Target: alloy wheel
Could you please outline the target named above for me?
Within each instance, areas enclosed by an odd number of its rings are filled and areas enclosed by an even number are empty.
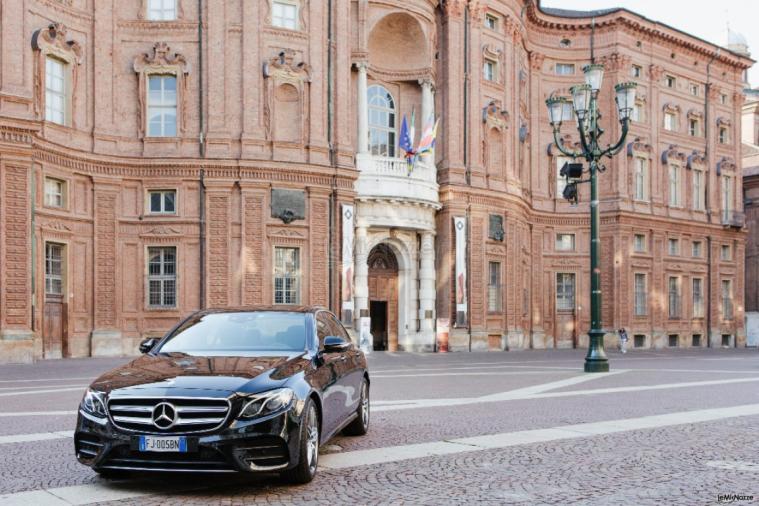
[[[319,446],[319,435],[318,422],[315,409],[311,407],[308,414],[307,421],[307,459],[310,470],[314,473],[317,465]]]

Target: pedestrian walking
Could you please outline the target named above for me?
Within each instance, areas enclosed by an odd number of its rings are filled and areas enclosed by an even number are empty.
[[[628,336],[626,331],[624,328],[620,328],[618,332],[620,340],[620,350],[622,354],[626,353],[627,349]]]

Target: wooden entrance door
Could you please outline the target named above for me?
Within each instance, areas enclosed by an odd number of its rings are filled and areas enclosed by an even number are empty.
[[[368,257],[369,275],[368,285],[369,289],[369,296],[370,316],[372,320],[372,333],[383,331],[374,325],[384,319],[387,351],[396,351],[398,344],[398,266],[396,258],[389,246],[381,244],[373,248]],[[376,315],[370,312],[374,307]],[[384,311],[384,315],[379,313]]]
[[[66,345],[67,313],[67,305],[64,301],[64,281],[63,277],[64,269],[64,246],[56,243],[46,243],[45,248],[45,298],[43,314],[43,358],[60,358],[69,354]]]

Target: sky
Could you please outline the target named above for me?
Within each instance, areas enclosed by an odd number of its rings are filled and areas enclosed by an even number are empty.
[[[581,10],[589,10],[622,7],[640,14],[650,19],[661,22],[723,47],[727,47],[727,26],[731,31],[741,33],[746,39],[753,58],[759,61],[759,0],[722,0],[715,2],[708,0],[541,0],[541,6],[548,7]],[[759,62],[749,70],[749,80],[753,88],[759,86]]]

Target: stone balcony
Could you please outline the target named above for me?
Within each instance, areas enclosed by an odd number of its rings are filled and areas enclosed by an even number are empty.
[[[359,172],[359,177],[356,183],[356,190],[358,199],[371,199],[405,201],[432,205],[434,207],[439,207],[437,176],[436,167],[430,162],[428,157],[418,160],[410,172],[405,159],[399,158],[384,157],[358,153],[356,157],[356,166]]]

